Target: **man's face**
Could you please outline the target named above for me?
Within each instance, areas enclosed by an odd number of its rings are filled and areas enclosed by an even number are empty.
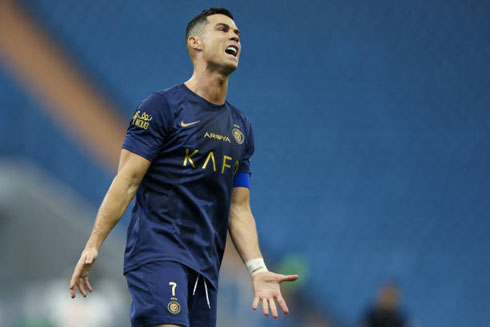
[[[207,17],[208,22],[205,26],[201,37],[203,44],[202,49],[204,58],[207,63],[224,69],[224,72],[228,74],[232,72],[238,67],[239,57],[241,52],[240,33],[237,27],[232,19],[222,14],[216,14]]]

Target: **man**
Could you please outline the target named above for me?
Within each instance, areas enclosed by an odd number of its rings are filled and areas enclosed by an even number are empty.
[[[84,297],[92,288],[88,279],[88,273],[97,257],[101,244],[118,221],[135,195],[136,199],[127,235],[124,271],[132,298],[131,315],[132,326],[178,326],[207,327],[216,325],[218,273],[224,251],[227,229],[250,273],[254,295],[253,310],[262,301],[263,313],[268,316],[270,310],[275,319],[278,315],[276,300],[285,314],[289,311],[280,291],[280,282],[297,280],[297,275],[286,276],[269,272],[265,265],[259,248],[255,222],[249,204],[250,158],[254,150],[253,135],[249,118],[225,101],[229,75],[237,68],[241,51],[240,33],[229,10],[221,8],[212,8],[203,11],[188,24],[186,32],[187,47],[194,69],[192,77],[184,83],[164,91],[154,93],[139,106],[131,121],[122,149],[118,171],[101,205],[90,237],[75,268],[70,285],[71,296],[75,298],[75,286]]]
[[[364,318],[364,327],[402,327],[410,325],[407,317],[400,306],[400,291],[396,283],[390,282],[381,287],[379,291],[377,302],[374,306],[367,311]]]

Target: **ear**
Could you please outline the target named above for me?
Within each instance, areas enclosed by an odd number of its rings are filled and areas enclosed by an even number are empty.
[[[202,40],[197,36],[190,36],[187,41],[190,48],[195,49],[193,50],[198,50],[198,51],[202,50]]]

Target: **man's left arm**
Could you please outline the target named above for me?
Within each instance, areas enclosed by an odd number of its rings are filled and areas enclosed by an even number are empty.
[[[254,295],[254,299],[252,307],[255,311],[260,300],[262,303],[263,310],[266,317],[269,313],[269,307],[274,318],[278,318],[278,313],[275,301],[276,299],[283,312],[287,314],[289,311],[285,301],[282,297],[280,289],[280,283],[286,281],[293,281],[297,279],[299,275],[285,275],[273,273],[268,271],[263,260],[259,246],[255,220],[250,208],[250,190],[246,187],[234,187],[232,191],[232,196],[229,220],[229,232],[235,247],[246,265],[251,276]]]

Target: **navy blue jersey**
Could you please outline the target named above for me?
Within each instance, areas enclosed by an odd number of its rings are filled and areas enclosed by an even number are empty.
[[[250,173],[250,158],[254,150],[253,136],[250,122],[246,116],[227,102],[223,106],[210,103],[181,84],[167,90],[154,93],[140,104],[132,118],[122,147],[147,159],[152,163],[138,189],[127,236],[124,271],[127,272],[149,262],[167,260],[179,262],[199,272],[217,288],[218,274],[225,246],[233,180],[236,173]]]

